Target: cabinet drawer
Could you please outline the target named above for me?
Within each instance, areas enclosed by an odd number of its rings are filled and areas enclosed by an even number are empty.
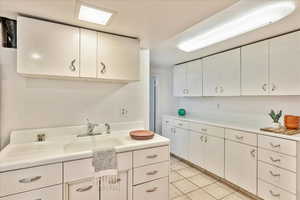
[[[188,129],[189,129],[189,122],[185,121],[178,120],[174,120],[173,123],[174,126],[179,128]]]
[[[57,185],[55,186],[54,186],[38,190],[36,190],[19,194],[14,195],[2,198],[0,198],[2,200],[62,200],[62,185]]]
[[[74,182],[66,185],[65,190],[65,195],[67,200],[81,200],[85,199],[90,200],[95,200],[99,199],[99,183],[94,180],[88,180],[90,181]]]
[[[281,189],[277,187],[264,182],[260,180],[258,182],[258,196],[266,200],[296,200],[296,195],[292,194]]]
[[[225,138],[231,140],[238,142],[239,142],[254,146],[257,146],[257,134],[241,131],[230,129],[225,129]]]
[[[170,165],[169,161],[161,163],[146,166],[137,168],[136,167],[133,171],[133,177],[134,177],[133,181],[134,185],[135,185],[153,180],[164,177],[168,176],[170,167]]]
[[[87,158],[89,159],[84,159],[66,162],[64,164],[64,182],[70,182],[86,178],[89,178],[94,176],[94,168],[92,165],[92,158]],[[117,155],[118,165],[118,169],[119,171],[123,171],[128,170],[132,168],[132,155],[131,151],[126,153],[118,153]]]
[[[265,162],[282,168],[290,170],[296,172],[296,157],[294,157],[271,151],[259,148],[258,153],[258,159]]]
[[[169,148],[169,146],[161,146],[163,147],[159,147],[141,150],[135,151],[133,153],[133,166],[136,167],[147,165],[164,161],[169,161],[170,157]]]
[[[62,164],[60,163],[51,165],[36,167],[24,169],[0,173],[0,196],[4,196],[8,195],[27,191],[44,187],[52,185],[61,184],[62,182]]]
[[[293,156],[296,156],[296,141],[294,141],[278,138],[266,136],[260,135],[258,137],[258,143],[259,147],[260,147],[271,150],[277,152],[282,153]]]
[[[133,200],[168,200],[169,198],[169,185],[168,178],[164,178],[157,180],[153,181],[133,187]]]
[[[196,132],[199,132],[213,136],[220,137],[224,138],[224,128],[217,127],[206,125],[204,124],[191,122],[190,125],[190,129]]]
[[[266,182],[270,183],[290,192],[296,194],[296,174],[292,172],[273,166],[266,164],[262,162],[259,162],[258,171],[258,177]]]

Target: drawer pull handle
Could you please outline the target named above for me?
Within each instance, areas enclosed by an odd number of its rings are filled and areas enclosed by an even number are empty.
[[[241,136],[236,135],[235,138],[239,140],[243,140],[243,138],[245,137]]]
[[[255,154],[256,150],[254,149],[250,152],[253,157],[257,156]]]
[[[282,145],[279,145],[281,144],[275,145],[271,142],[270,144],[272,148],[278,148]]]
[[[269,191],[272,196],[276,197],[280,197],[280,196],[279,192],[278,194],[276,194],[271,190]]]
[[[148,155],[147,158],[149,159],[153,159],[157,157],[159,155],[155,154],[153,155]]]
[[[35,176],[37,177],[28,178],[24,178],[18,181],[21,183],[29,183],[34,182],[42,178],[40,177],[42,176]]]
[[[91,185],[89,186],[88,186],[84,188],[79,188],[75,190],[78,192],[85,192],[93,188],[93,186]]]
[[[158,172],[159,171],[156,170],[146,173],[148,175],[154,175],[158,173]]]
[[[206,132],[207,132],[207,129],[206,128],[202,128],[201,131]]]
[[[182,123],[178,123],[179,126],[183,126],[183,124]]]
[[[150,193],[154,192],[159,188],[155,187],[153,189],[149,189],[145,191],[149,193]]]
[[[269,171],[270,174],[274,177],[280,177],[280,174],[276,174],[272,172],[274,171]]]
[[[121,181],[121,180],[122,179],[118,178],[114,180],[109,180],[109,184],[115,184]]]
[[[270,160],[273,162],[280,162],[282,160],[278,159],[274,159],[273,157],[270,157]]]

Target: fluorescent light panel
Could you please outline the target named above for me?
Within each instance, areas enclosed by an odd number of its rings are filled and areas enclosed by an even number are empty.
[[[95,8],[84,5],[80,5],[79,12],[79,17],[78,15],[79,20],[85,21],[102,25],[106,25],[110,19],[112,17],[113,13]]]
[[[238,17],[233,19],[229,22],[213,28],[210,30],[202,34],[196,36],[183,42],[179,43],[177,47],[181,50],[187,52],[191,52],[211,45],[234,37],[253,30],[267,25],[275,22],[287,16],[292,13],[295,9],[295,3],[291,2],[275,2],[268,5],[262,6],[250,12],[244,14]]]

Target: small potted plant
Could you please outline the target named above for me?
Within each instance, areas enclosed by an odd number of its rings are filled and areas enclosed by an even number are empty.
[[[282,110],[281,110],[277,113],[276,114],[274,110],[271,110],[269,114],[269,116],[273,119],[272,128],[278,128],[278,130],[281,126],[279,122],[280,119],[282,115]]]

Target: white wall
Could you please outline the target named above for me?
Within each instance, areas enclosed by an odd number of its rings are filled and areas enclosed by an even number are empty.
[[[150,71],[151,76],[156,76],[157,78],[157,118],[157,132],[161,134],[161,124],[162,116],[166,114],[168,114],[174,111],[175,107],[175,99],[172,95],[172,77],[171,68],[169,67],[152,67],[151,65],[151,73]]]
[[[0,106],[1,118],[1,147],[3,148],[9,141],[10,131],[17,129],[51,127],[77,125],[84,124],[87,117],[92,121],[100,123],[107,122],[115,122],[141,120],[148,121],[148,99],[149,55],[149,50],[142,50],[141,55],[141,81],[127,84],[110,83],[64,80],[53,80],[25,78],[16,73],[16,49],[8,49],[0,47],[0,81],[1,87],[0,94],[1,108]],[[129,112],[128,117],[122,118],[120,114],[120,109],[125,106]]]
[[[181,107],[186,108],[188,114],[193,115],[198,115],[207,117],[212,118],[228,120],[233,121],[242,121],[247,122],[261,126],[267,126],[271,124],[272,120],[267,114],[271,109],[278,110],[283,110],[283,114],[289,114],[300,115],[300,96],[265,96],[261,97],[208,97],[186,98],[178,98],[177,108]]]

